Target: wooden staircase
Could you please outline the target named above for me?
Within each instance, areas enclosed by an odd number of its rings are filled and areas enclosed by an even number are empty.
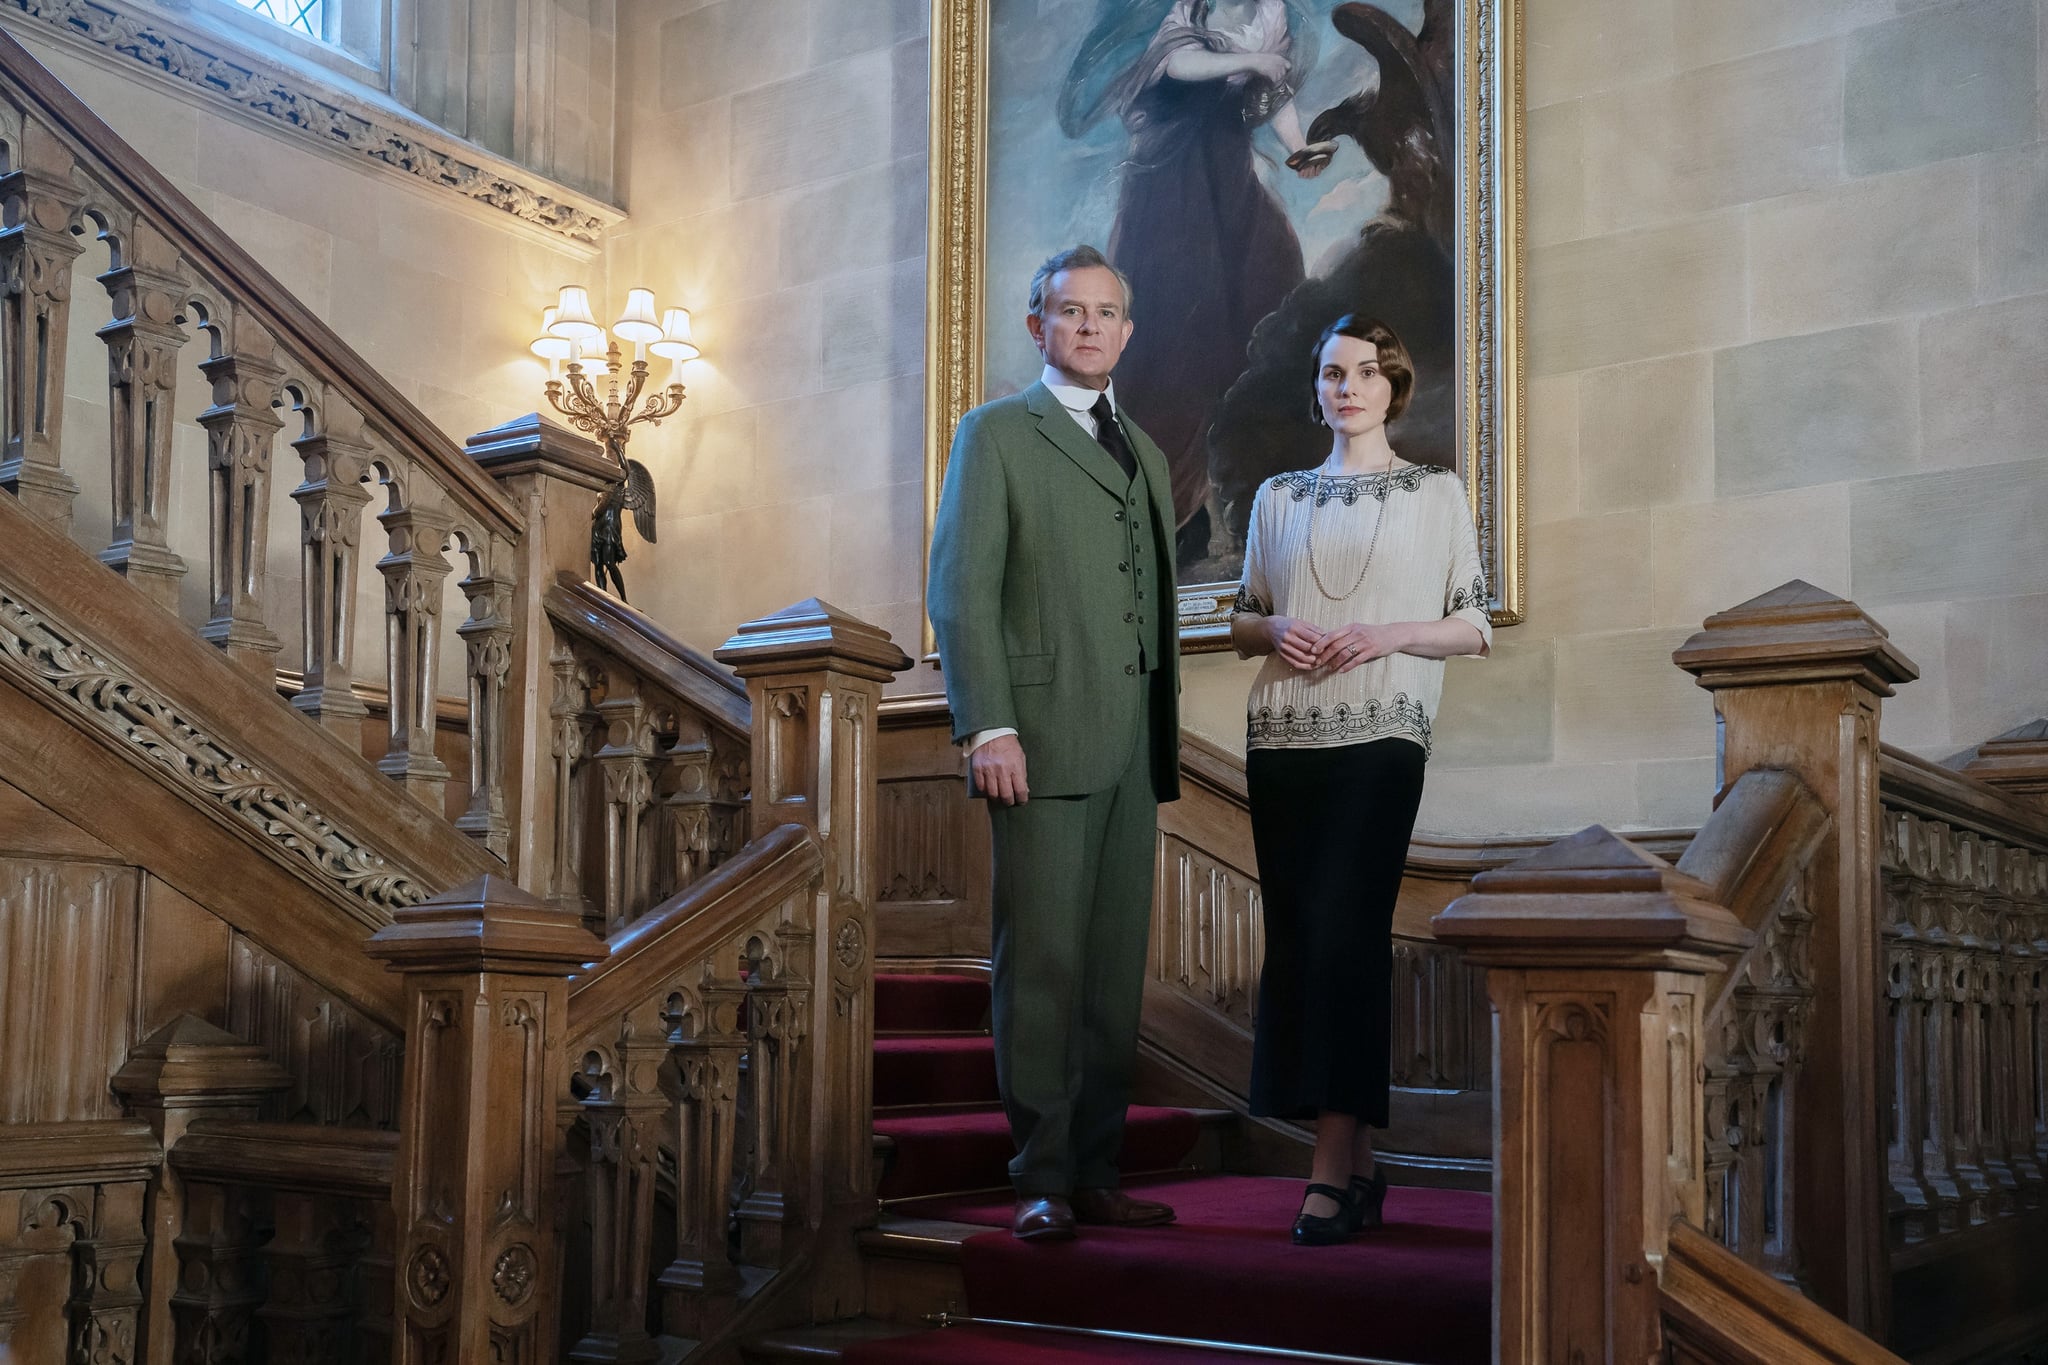
[[[942,1188],[893,1188],[926,1105],[987,1105],[976,1020],[949,1022],[951,1089],[921,1101],[891,1087],[907,1041],[876,1011],[875,971],[986,971],[985,855],[950,744],[884,713],[881,686],[909,661],[884,635],[817,600],[742,626],[712,660],[580,579],[583,526],[613,470],[574,433],[525,417],[455,445],[3,32],[0,37],[0,1003],[0,1357],[10,1361],[675,1360],[817,1359],[964,1302],[967,1227],[889,1202],[998,1184],[987,1172]],[[1500,1222],[1497,1359],[1845,1360],[1994,1361],[2047,1339],[2048,1001],[2048,754],[2038,725],[2001,738],[1956,772],[1881,745],[1882,702],[1913,670],[1855,604],[1792,583],[1713,619],[1676,660],[1716,694],[1725,774],[1714,817],[1697,833],[1417,846],[1397,928],[1396,1168],[1408,1184],[1493,1185]],[[1206,1171],[1294,1171],[1305,1134],[1241,1114],[1260,940],[1241,780],[1227,755],[1189,745],[1190,798],[1165,812],[1142,1062],[1144,1098],[1196,1117],[1172,1163]],[[179,541],[176,499],[204,491],[206,534]],[[66,386],[66,356],[105,353],[105,383]],[[89,462],[106,468],[109,506],[76,517]],[[205,468],[181,461],[180,425],[204,435]]]

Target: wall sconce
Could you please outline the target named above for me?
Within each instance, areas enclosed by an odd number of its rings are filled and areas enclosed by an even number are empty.
[[[593,513],[590,557],[594,582],[602,589],[609,583],[623,601],[626,595],[619,567],[625,558],[622,517],[630,509],[639,536],[650,544],[656,541],[655,488],[647,467],[625,455],[632,425],[643,421],[656,425],[679,410],[686,395],[680,376],[682,363],[701,354],[691,341],[689,313],[683,308],[669,308],[659,316],[652,290],[629,289],[625,307],[608,334],[594,316],[587,288],[564,286],[555,305],[544,309],[540,334],[529,346],[533,354],[549,362],[550,374],[544,390],[549,403],[575,427],[595,437],[620,473]],[[649,353],[672,362],[669,383],[634,411],[647,381]],[[622,368],[621,340],[635,347],[632,365]]]

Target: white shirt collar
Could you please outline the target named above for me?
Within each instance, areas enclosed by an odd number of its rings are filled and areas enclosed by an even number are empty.
[[[1063,407],[1076,414],[1089,414],[1100,395],[1096,390],[1072,384],[1064,373],[1048,363],[1042,371],[1041,380]],[[1113,414],[1118,410],[1113,381],[1106,390]]]

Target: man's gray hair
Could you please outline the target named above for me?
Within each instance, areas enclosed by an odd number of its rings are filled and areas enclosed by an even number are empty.
[[[1121,286],[1124,296],[1126,317],[1130,315],[1133,298],[1130,280],[1106,258],[1101,251],[1090,245],[1080,244],[1056,253],[1039,266],[1031,281],[1028,305],[1030,315],[1043,319],[1047,288],[1052,277],[1060,272],[1097,267],[1111,270]]]

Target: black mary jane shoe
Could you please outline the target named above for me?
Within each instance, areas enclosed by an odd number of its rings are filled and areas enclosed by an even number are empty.
[[[1304,1197],[1322,1195],[1338,1203],[1338,1211],[1333,1215],[1321,1216],[1302,1211],[1293,1224],[1292,1239],[1295,1245],[1311,1246],[1336,1244],[1347,1240],[1358,1231],[1358,1210],[1348,1191],[1327,1185],[1312,1182],[1307,1188]]]
[[[1384,1225],[1383,1208],[1388,1186],[1383,1166],[1376,1162],[1371,1179],[1363,1179],[1355,1175],[1348,1181],[1348,1193],[1358,1229],[1378,1229]]]

